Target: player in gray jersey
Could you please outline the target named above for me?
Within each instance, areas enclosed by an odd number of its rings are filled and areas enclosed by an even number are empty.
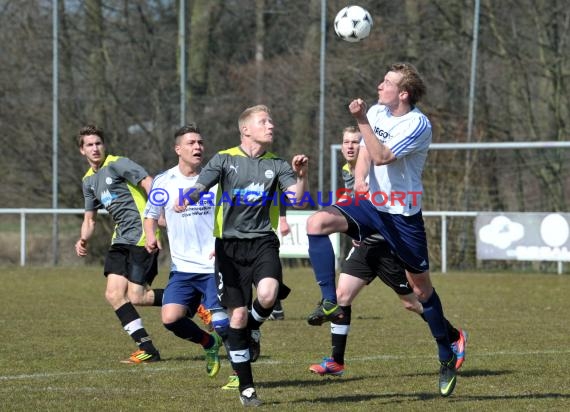
[[[295,155],[290,163],[267,151],[273,140],[274,125],[268,107],[260,105],[246,109],[238,119],[241,142],[239,146],[218,152],[203,169],[194,187],[178,200],[175,210],[182,211],[192,202],[198,202],[201,193],[218,183],[218,191],[214,232],[216,239],[215,249],[218,278],[219,298],[231,317],[228,338],[232,366],[240,378],[240,400],[244,406],[258,406],[262,402],[257,398],[252,373],[248,329],[258,329],[271,314],[276,298],[284,299],[288,291],[282,280],[282,269],[279,257],[279,242],[275,232],[279,216],[278,195],[280,190],[295,207],[304,207],[302,200],[307,189],[308,159],[305,155]],[[257,288],[257,295],[248,316],[248,304],[252,297],[252,284]]]
[[[141,166],[127,158],[106,154],[103,131],[92,125],[88,125],[79,130],[78,143],[80,152],[91,166],[83,178],[83,192],[85,203],[85,211],[79,240],[75,243],[75,249],[78,256],[83,257],[87,255],[87,245],[95,230],[97,210],[105,207],[114,221],[115,227],[111,244],[106,256],[104,266],[104,274],[107,280],[105,297],[115,312],[125,330],[135,342],[138,348],[125,362],[137,364],[158,361],[160,357],[159,353],[145,329],[139,314],[133,305],[142,306],[162,306],[163,289],[151,289],[150,286],[157,274],[157,255],[148,253],[145,249],[145,240],[142,216],[152,179]]]
[[[339,376],[344,373],[345,365],[345,353],[351,322],[351,305],[362,289],[377,277],[388,286],[397,294],[405,309],[412,311],[418,314],[425,320],[423,316],[423,306],[408,283],[404,267],[400,260],[395,256],[386,240],[379,234],[373,234],[360,243],[356,242],[343,263],[336,290],[337,301],[344,314],[342,318],[332,321],[330,326],[332,350],[331,357],[325,357],[320,364],[314,364],[309,367],[310,371],[322,376],[329,375]],[[346,189],[354,190],[354,172],[360,147],[361,135],[357,127],[349,126],[343,130],[343,138],[341,150],[346,162],[342,169],[342,175]],[[446,319],[448,336],[457,357],[456,370],[461,367],[465,359],[465,350],[467,335],[463,330],[457,330]],[[316,310],[308,317],[309,325],[320,325],[329,319],[322,315],[320,302]]]

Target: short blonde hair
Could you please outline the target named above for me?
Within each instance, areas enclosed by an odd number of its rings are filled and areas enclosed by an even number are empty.
[[[358,126],[350,125],[352,126],[348,126],[343,129],[343,136],[344,134],[345,133],[356,133],[360,134],[360,130]]]
[[[238,120],[238,125],[240,133],[241,133],[241,129],[245,123],[252,114],[260,112],[264,112],[270,115],[270,111],[268,107],[264,105],[257,105],[245,109],[239,117]]]

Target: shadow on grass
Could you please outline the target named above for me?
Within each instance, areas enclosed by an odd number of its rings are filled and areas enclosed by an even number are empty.
[[[287,316],[287,314],[285,319],[275,320],[269,320],[269,322],[274,323],[291,323],[300,321],[307,326],[306,320],[307,322],[307,316]],[[376,315],[356,315],[351,319],[366,320],[379,320],[384,319],[382,316]],[[325,322],[322,326],[326,325],[329,323]],[[316,327],[315,325],[311,327]]]
[[[205,359],[203,352],[202,354],[196,354],[177,356],[165,357],[161,356],[162,361],[180,362],[195,361],[204,361]],[[269,356],[260,355],[257,362],[253,362],[252,365],[256,365],[258,363],[262,364],[266,362],[265,364],[270,363],[273,357]],[[222,363],[225,362],[229,364],[228,358],[224,352],[220,352],[219,356]]]
[[[513,371],[507,370],[499,370],[477,369],[473,370],[472,368],[468,370],[462,370],[458,371],[458,376],[467,378],[474,377],[483,377],[496,376],[509,375],[513,373]]]
[[[196,355],[183,356],[163,357],[161,353],[162,362],[163,361],[179,362],[194,361],[204,361],[204,354]]]
[[[438,394],[432,393],[398,394],[400,393],[379,394],[369,393],[370,394],[348,395],[331,396],[301,399],[287,402],[272,402],[272,404],[286,403],[290,404],[295,403],[315,403],[328,404],[351,403],[360,403],[368,401],[383,399],[391,401],[388,403],[399,403],[413,401],[424,401],[437,398],[441,398]]]
[[[337,383],[341,384],[345,384],[348,382],[355,382],[368,379],[364,377],[335,377],[331,376],[329,377],[315,377],[314,379],[300,380],[272,381],[271,382],[263,381],[256,382],[260,387],[269,388],[297,387],[301,386],[306,387],[313,386],[317,386],[322,387],[323,384],[333,384]]]
[[[379,320],[383,319],[383,317],[376,315],[371,316],[361,315],[356,315],[358,316],[354,317],[355,319],[362,320]]]
[[[400,403],[414,401],[426,401],[436,399],[443,399],[438,393],[388,393],[378,394],[370,393],[368,394],[331,396],[313,398],[309,398],[279,402],[272,401],[271,404],[292,404],[315,403],[328,404],[351,403],[359,403],[376,400],[386,400],[386,403]],[[570,394],[554,393],[546,393],[542,394],[500,395],[478,396],[464,396],[455,394],[445,400],[452,403],[480,401],[511,400],[529,400],[552,399],[570,399]]]
[[[462,369],[457,372],[457,376],[460,378],[483,377],[509,375],[514,372],[507,370],[493,370],[483,369],[473,370],[474,369],[467,370]],[[434,368],[434,372],[422,372],[410,374],[404,374],[400,376],[407,377],[430,376],[437,376],[438,370]],[[378,376],[383,376],[382,374]]]
[[[529,400],[552,399],[570,399],[570,394],[554,393],[535,393],[531,394],[509,395],[491,395],[487,396],[483,395],[475,396],[471,395],[467,396],[463,396],[457,397],[456,401],[474,401],[497,400],[522,400],[526,399]]]

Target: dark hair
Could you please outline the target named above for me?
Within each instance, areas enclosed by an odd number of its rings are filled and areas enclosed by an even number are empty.
[[[177,130],[174,135],[175,140],[187,133],[195,133],[200,134],[200,130],[197,124],[193,123],[188,123]]]
[[[83,147],[84,141],[83,142],[84,138],[86,136],[92,135],[96,135],[100,137],[102,142],[104,143],[105,141],[104,132],[96,126],[94,125],[86,125],[80,129],[78,134],[77,141],[79,148]]]
[[[426,93],[426,86],[417,69],[411,63],[394,63],[389,68],[389,70],[404,75],[398,85],[399,89],[407,92],[409,97],[408,100],[413,107]]]

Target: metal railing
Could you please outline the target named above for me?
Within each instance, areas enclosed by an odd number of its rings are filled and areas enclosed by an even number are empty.
[[[20,215],[20,266],[26,266],[27,251],[26,247],[27,239],[27,215],[83,215],[84,209],[61,209],[39,208],[8,208],[4,209],[0,209],[0,214]],[[441,251],[441,272],[446,274],[447,270],[447,217],[476,217],[478,212],[435,211],[423,211],[423,217],[439,217],[441,220],[441,237],[440,241]],[[106,210],[102,210],[97,213],[107,214]]]
[[[0,209],[0,214],[14,214],[20,216],[20,266],[25,266],[27,253],[26,245],[27,237],[27,215],[82,215],[85,211],[82,209],[62,209],[40,208],[7,208],[3,209]],[[107,214],[107,211],[102,210],[97,213],[103,214]]]

